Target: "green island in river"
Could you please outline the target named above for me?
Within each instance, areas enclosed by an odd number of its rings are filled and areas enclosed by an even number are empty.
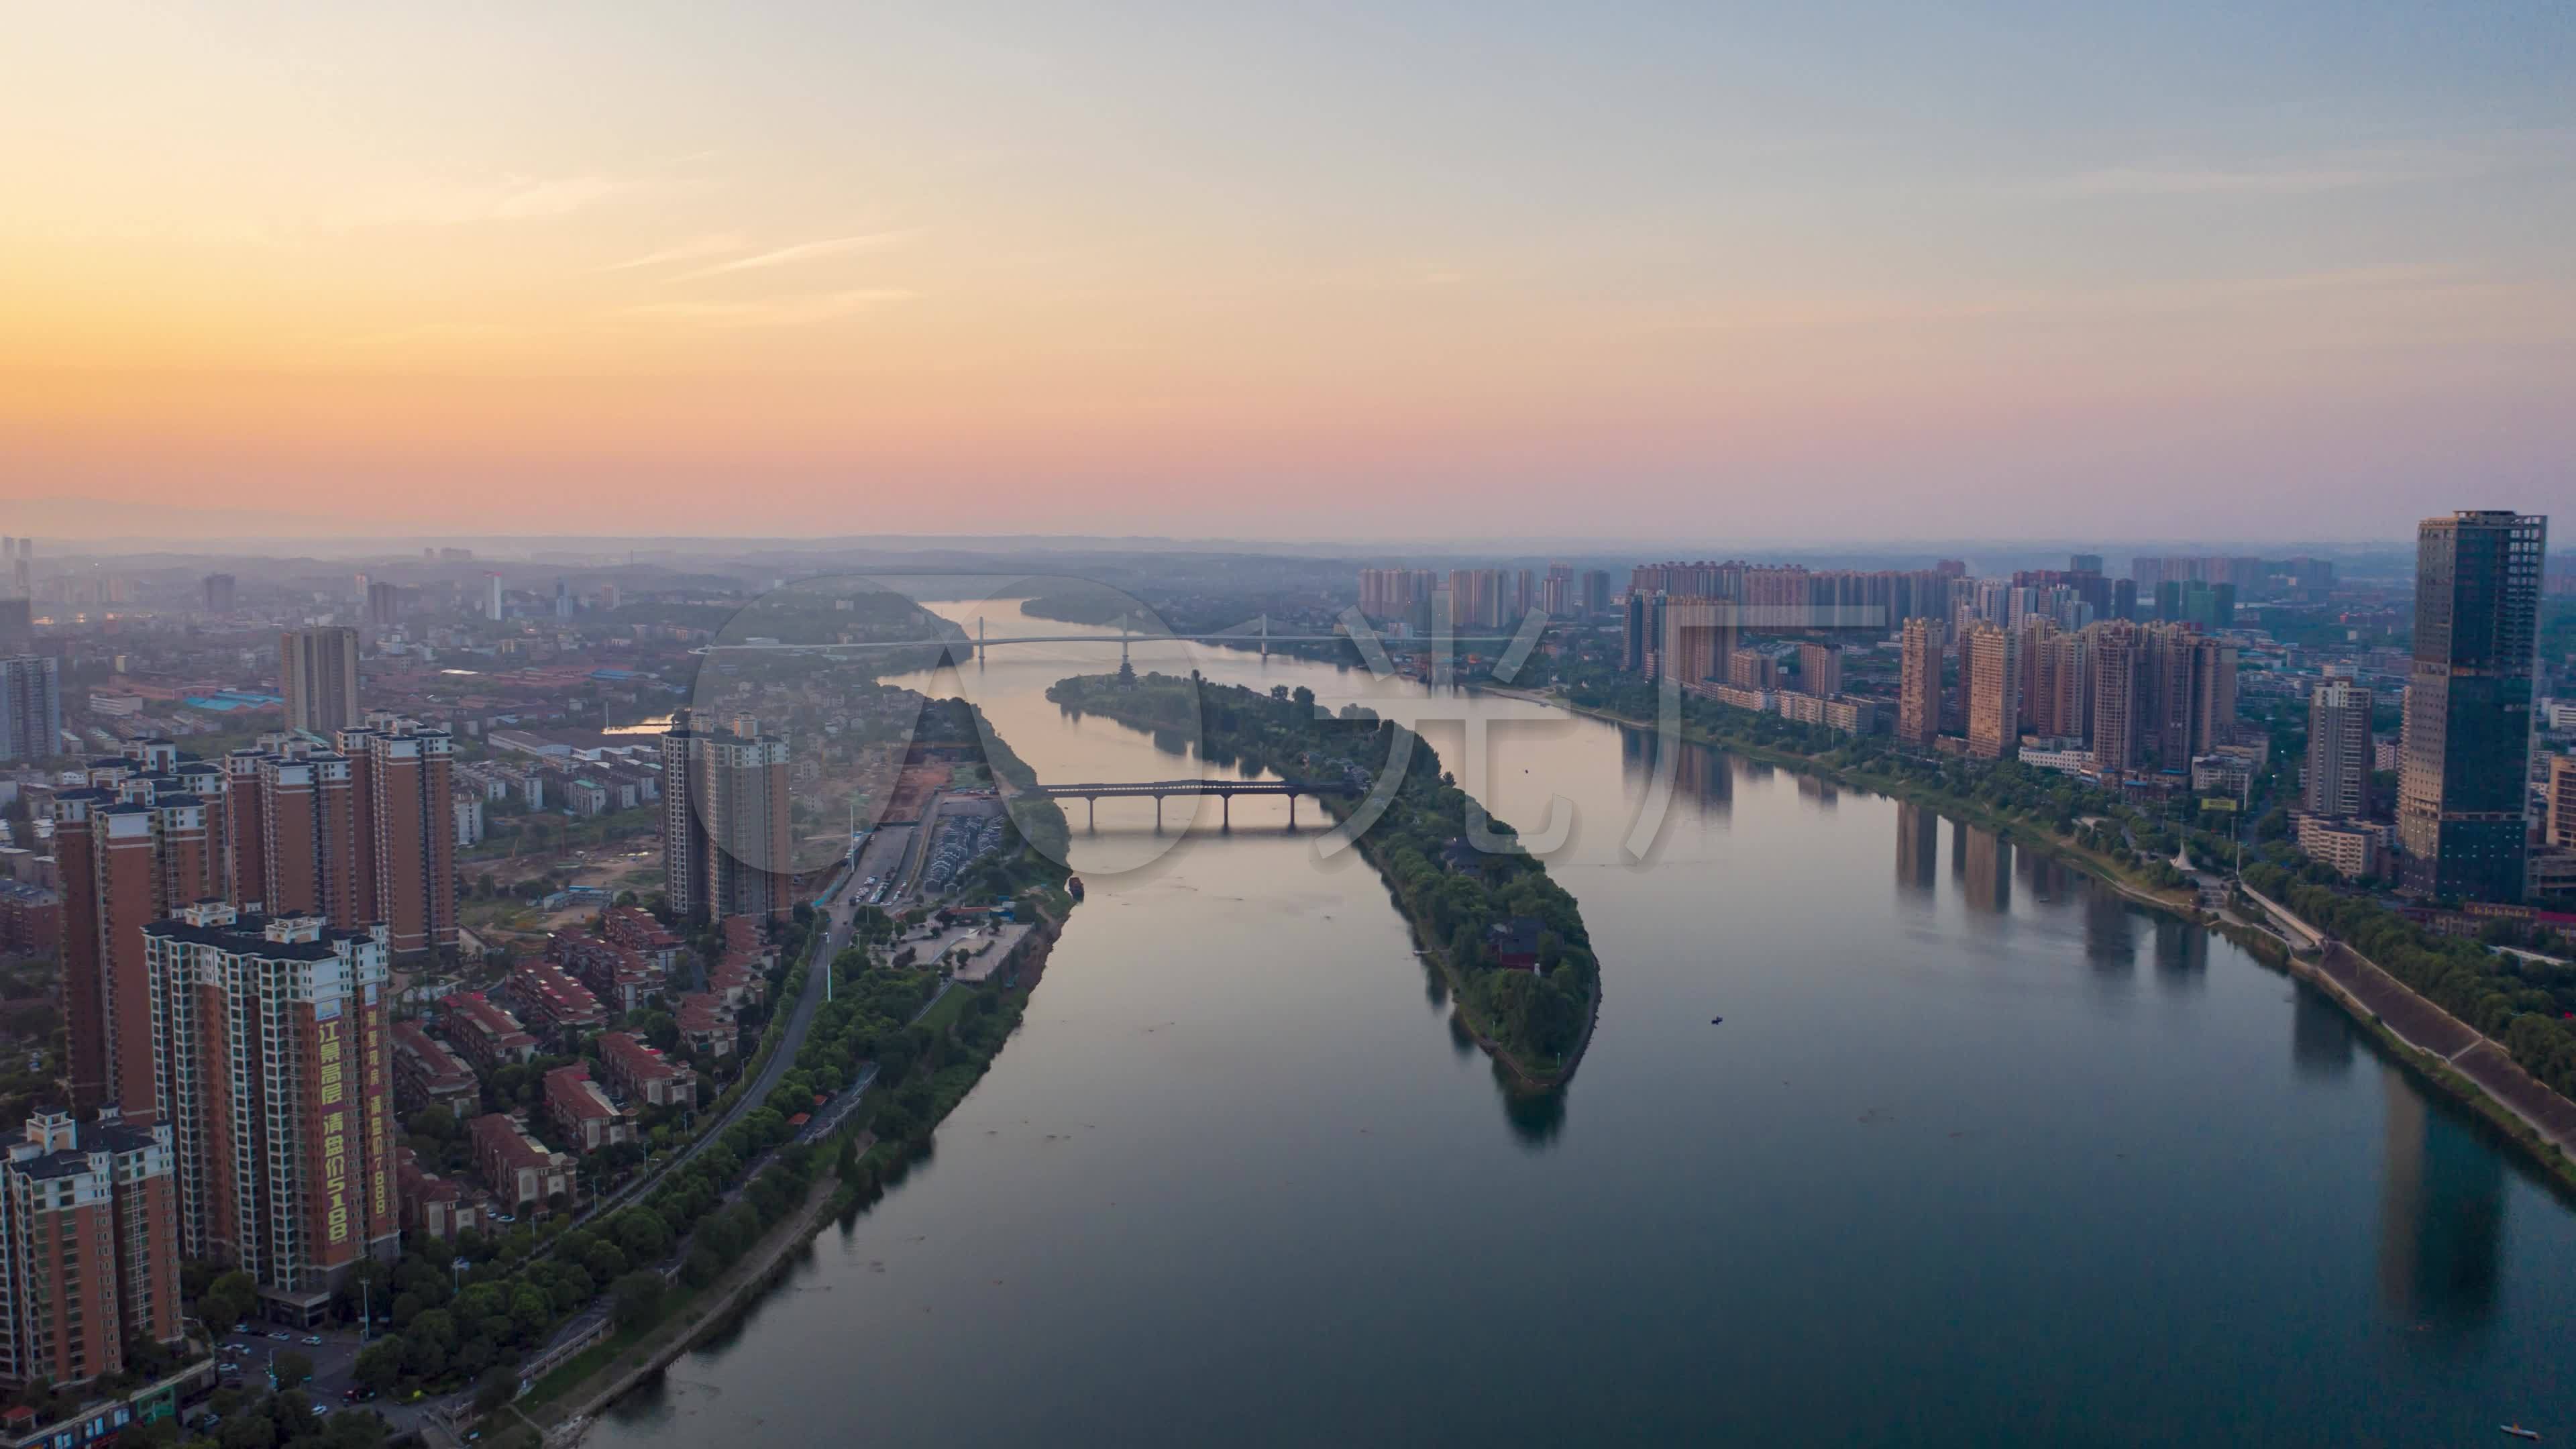
[[[1324,715],[1305,689],[1260,691],[1168,675],[1123,679],[1114,675],[1074,676],[1051,685],[1047,698],[1071,710],[1104,716],[1167,738],[1198,730],[1200,755],[1208,764],[1320,783],[1324,805],[1346,823],[1374,797],[1385,807],[1356,833],[1355,844],[1383,878],[1423,952],[1446,977],[1458,1020],[1515,1083],[1529,1088],[1551,1088],[1571,1076],[1588,1041],[1601,996],[1598,966],[1576,902],[1512,837],[1511,827],[1489,817],[1485,826],[1500,848],[1479,851],[1467,839],[1470,798],[1442,769],[1437,753],[1418,736],[1358,705]],[[1379,779],[1391,763],[1404,772],[1389,790]]]

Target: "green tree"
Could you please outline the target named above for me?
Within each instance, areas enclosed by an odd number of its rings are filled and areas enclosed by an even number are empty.
[[[358,1354],[353,1366],[353,1375],[360,1384],[380,1394],[391,1391],[402,1375],[402,1351],[400,1339],[387,1338],[371,1343]]]
[[[512,1401],[516,1393],[516,1375],[506,1366],[497,1366],[484,1372],[477,1383],[474,1401],[478,1413],[490,1414]]]
[[[612,1291],[614,1317],[620,1328],[631,1329],[652,1321],[659,1313],[667,1286],[659,1274],[648,1270],[639,1270],[617,1279]]]

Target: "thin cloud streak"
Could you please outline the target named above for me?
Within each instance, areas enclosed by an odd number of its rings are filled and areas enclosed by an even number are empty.
[[[918,294],[908,289],[868,288],[755,301],[676,301],[638,304],[620,309],[619,316],[693,323],[714,327],[752,327],[800,325],[834,319],[883,304],[910,300]]]
[[[703,234],[646,254],[600,268],[601,272],[615,272],[696,260],[741,251],[752,243],[743,233],[729,231]]]
[[[685,273],[668,279],[677,282],[798,263],[894,244],[911,236],[912,232],[899,230],[854,235],[792,244]]]

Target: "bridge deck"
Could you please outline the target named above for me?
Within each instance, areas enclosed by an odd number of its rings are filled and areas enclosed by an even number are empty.
[[[1159,796],[1185,794],[1231,795],[1321,795],[1327,788],[1319,781],[1260,781],[1180,779],[1143,782],[1098,782],[1036,786],[1026,792],[1058,798],[1105,798],[1121,796]]]

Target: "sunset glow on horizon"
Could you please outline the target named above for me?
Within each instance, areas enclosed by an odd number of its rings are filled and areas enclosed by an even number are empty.
[[[2565,10],[2498,11],[2475,25],[2410,9],[1923,14],[1892,5],[1799,16],[1418,5],[1321,11],[1066,7],[191,7],[112,3],[22,9],[0,143],[0,498],[305,513],[337,525],[487,531],[1282,533],[1651,535],[1659,531],[1958,533],[2153,530],[2180,506],[2257,535],[2372,538],[2467,496],[2564,509],[2576,445],[2576,148]]]

